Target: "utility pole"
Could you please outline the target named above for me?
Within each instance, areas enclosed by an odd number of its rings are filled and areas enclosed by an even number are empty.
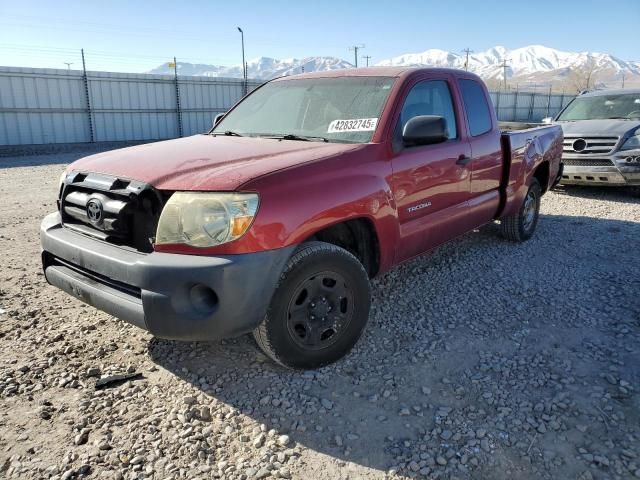
[[[67,65],[68,69],[69,70],[70,70],[70,66],[73,65],[73,62],[62,62]],[[623,82],[624,84],[624,79]]]
[[[507,73],[508,63],[506,63],[510,60],[506,58],[503,60],[503,64],[501,66],[503,69],[503,81],[504,89],[506,92],[507,86]]]
[[[622,87],[620,88],[624,89],[625,87],[625,73],[623,70],[622,75]]]
[[[371,57],[372,56],[366,55],[365,55],[362,57],[366,59],[366,67],[369,67],[369,61]]]
[[[464,67],[467,72],[468,70],[469,54],[474,52],[468,48],[462,50],[466,55]]]
[[[350,50],[353,50],[354,52],[355,67],[357,68],[358,66],[358,50],[361,49],[365,48],[365,45],[363,44],[359,44],[361,45],[355,45],[351,47],[350,46]]]

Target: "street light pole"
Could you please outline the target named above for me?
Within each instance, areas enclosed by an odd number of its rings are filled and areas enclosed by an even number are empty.
[[[247,70],[245,60],[244,36],[243,30],[239,27],[237,27],[237,30],[241,33],[242,55],[242,61],[243,77],[244,81],[243,90],[243,95],[247,95]]]

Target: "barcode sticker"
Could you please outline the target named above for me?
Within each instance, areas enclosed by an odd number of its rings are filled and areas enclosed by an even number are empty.
[[[349,119],[345,120],[341,119],[335,120],[330,123],[328,127],[327,133],[357,132],[374,131],[377,125],[378,118],[367,118],[363,119]]]

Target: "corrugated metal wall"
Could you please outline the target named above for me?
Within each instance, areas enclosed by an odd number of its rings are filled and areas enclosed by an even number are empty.
[[[554,94],[535,92],[499,91],[490,93],[491,98],[496,109],[499,121],[524,122],[538,122],[543,118],[555,115],[575,97],[572,95]]]
[[[100,72],[87,72],[88,101],[82,72],[65,70],[0,67],[0,145],[24,145],[37,144],[166,139],[179,136],[179,126],[175,78],[170,76]],[[205,77],[179,77],[178,81],[183,137],[208,130],[216,114],[227,110],[241,98],[243,90],[243,80]],[[250,80],[247,85],[249,91],[260,85],[260,81]]]
[[[10,67],[0,67],[0,145],[17,145],[163,139],[179,137],[179,122],[181,118],[183,137],[208,130],[216,114],[227,110],[242,97],[243,80],[206,77],[178,77],[180,108],[178,112],[175,77],[171,76],[101,72],[88,72],[86,82],[81,71],[57,69],[41,69]],[[574,97],[568,95],[509,91],[490,93],[500,120],[534,122],[555,114]],[[249,91],[260,85],[260,81],[250,80],[248,84]]]

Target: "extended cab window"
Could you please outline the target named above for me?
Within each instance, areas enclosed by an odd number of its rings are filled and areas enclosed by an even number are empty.
[[[407,121],[415,116],[426,115],[434,115],[441,116],[445,118],[449,134],[449,139],[457,138],[457,132],[455,114],[451,94],[446,81],[440,80],[422,81],[415,85],[408,94],[402,109],[400,117],[400,132],[402,132]]]
[[[485,96],[484,89],[477,81],[465,79],[460,79],[459,84],[468,120],[470,132],[471,136],[478,136],[484,134],[492,129],[491,112]]]

